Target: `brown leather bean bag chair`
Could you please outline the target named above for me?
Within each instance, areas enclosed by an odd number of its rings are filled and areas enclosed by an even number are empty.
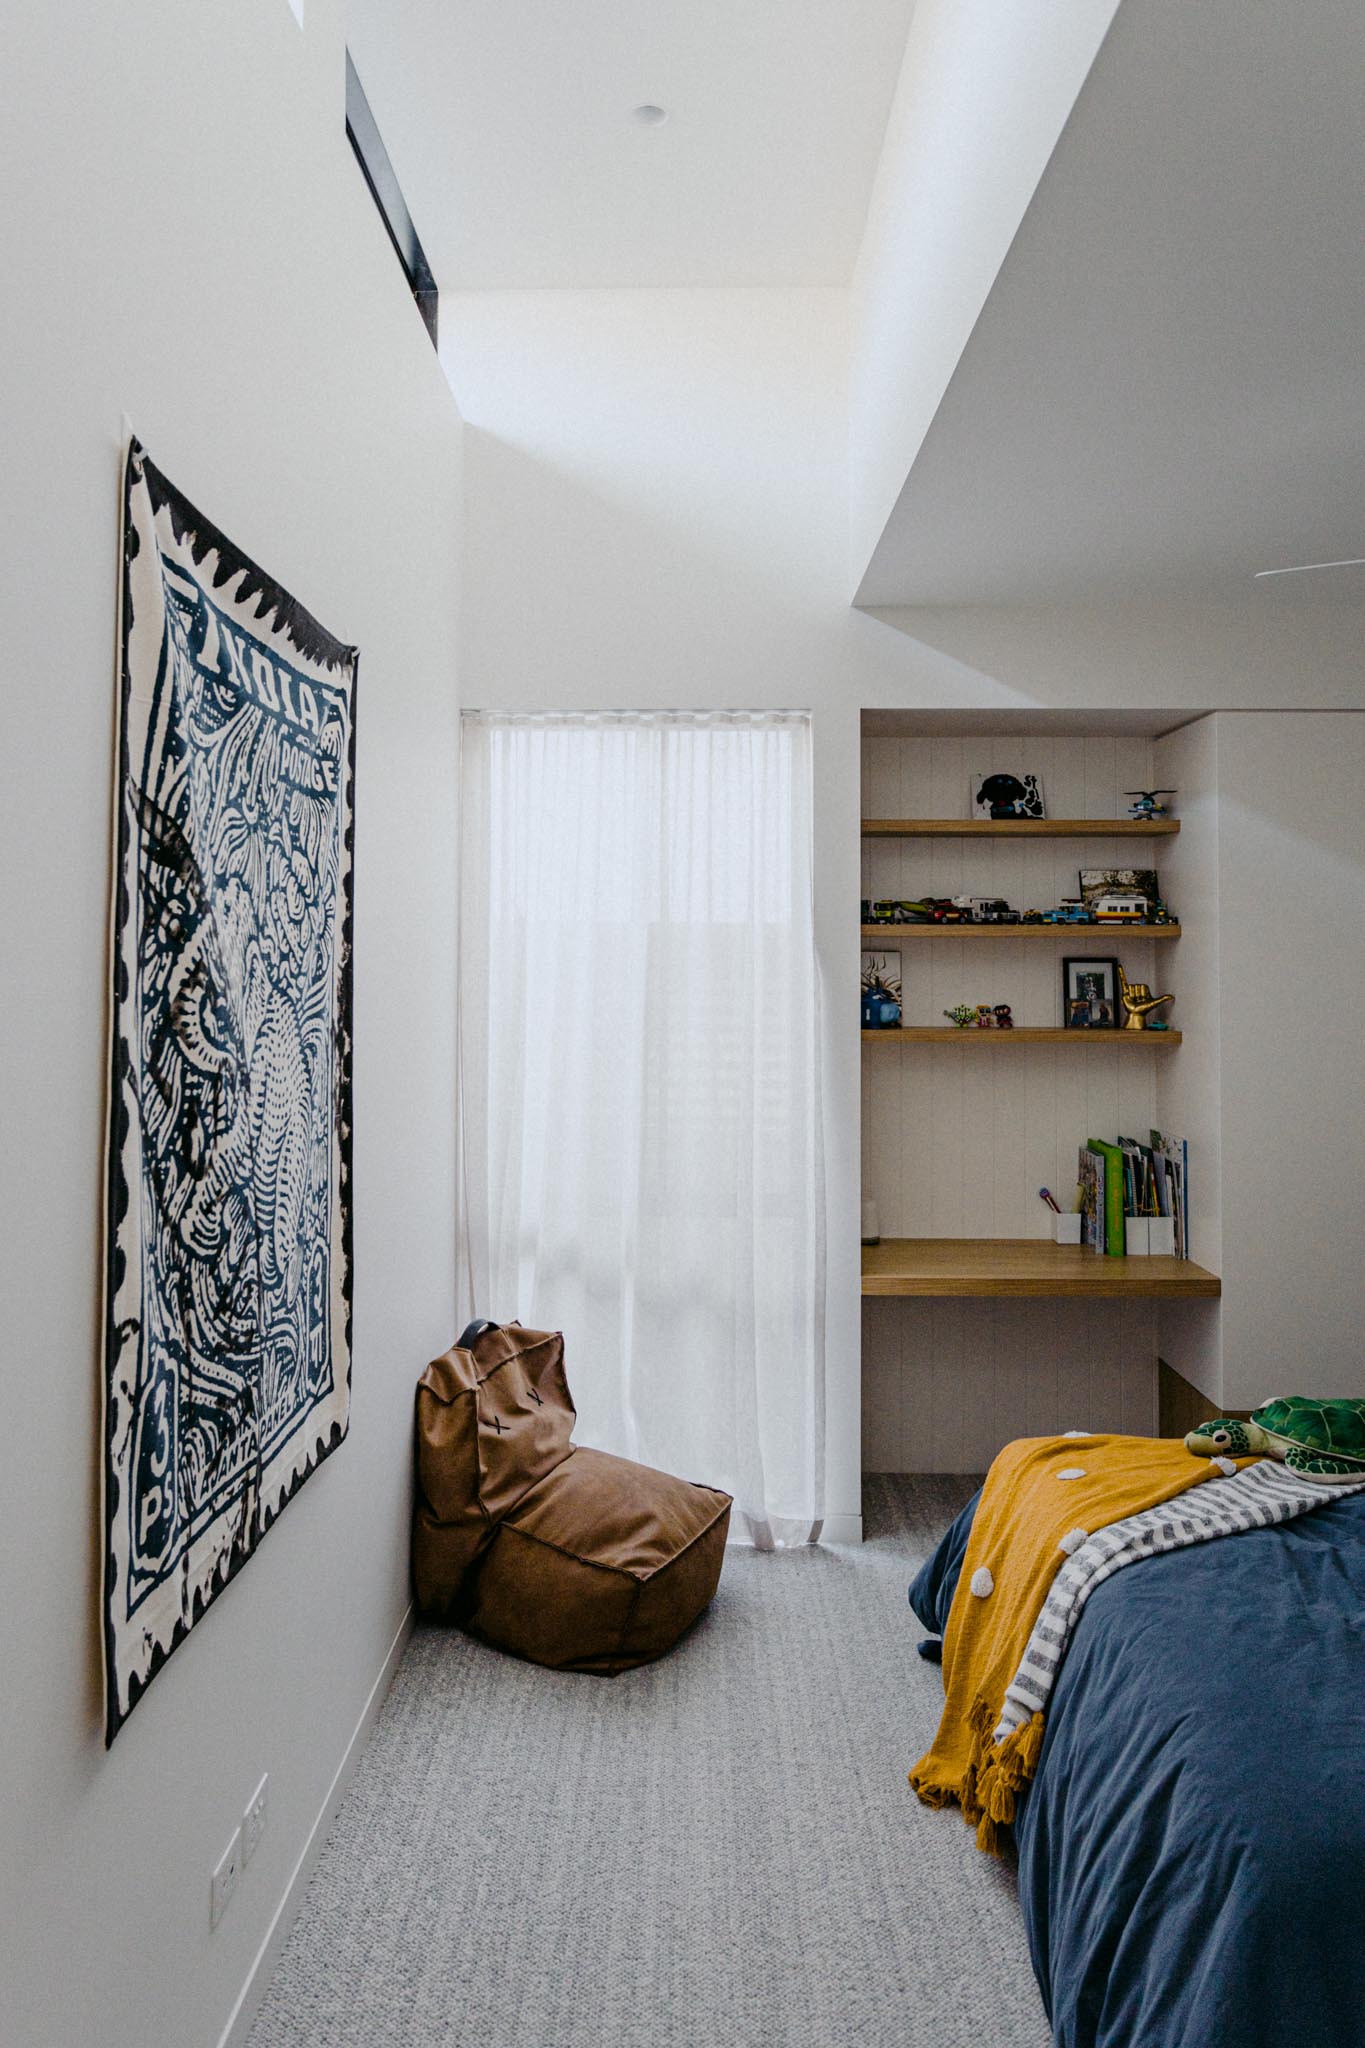
[[[569,1441],[576,1416],[563,1369],[563,1340],[559,1334],[488,1324],[471,1326],[457,1345],[426,1369],[417,1389],[417,1494],[413,1539],[413,1570],[419,1611],[430,1618],[455,1620],[495,1646],[555,1668],[614,1673],[662,1656],[700,1615],[714,1594],[721,1570],[731,1503],[728,1495]]]

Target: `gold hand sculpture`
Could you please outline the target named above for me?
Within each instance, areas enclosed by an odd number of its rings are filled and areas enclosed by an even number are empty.
[[[1160,1005],[1173,1000],[1173,993],[1153,996],[1148,984],[1130,982],[1120,964],[1118,968],[1121,998],[1127,1014],[1124,1029],[1145,1030],[1147,1016]]]

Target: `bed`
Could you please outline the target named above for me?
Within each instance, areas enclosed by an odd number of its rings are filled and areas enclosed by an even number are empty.
[[[1020,1897],[1035,1972],[1059,2048],[1360,2048],[1365,2039],[1362,1937],[1365,1932],[1365,1495],[1355,1493],[1287,1523],[1174,1551],[1122,1569],[1095,1591],[1070,1642],[1049,1706],[1042,1756],[1016,1821]],[[909,1592],[915,1616],[937,1636],[945,1627],[979,1494],[960,1513]],[[963,1855],[978,1854],[964,1827]]]

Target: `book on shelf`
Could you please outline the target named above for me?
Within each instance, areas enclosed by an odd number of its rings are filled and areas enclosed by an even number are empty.
[[[1078,1159],[1078,1184],[1081,1220],[1081,1243],[1092,1250],[1101,1253],[1105,1249],[1104,1204],[1105,1167],[1102,1155],[1087,1145],[1080,1148]]]
[[[1126,1249],[1124,1190],[1125,1182],[1123,1153],[1117,1144],[1092,1138],[1087,1141],[1087,1150],[1098,1155],[1102,1164],[1103,1212],[1103,1243],[1101,1248],[1108,1256],[1123,1257]]]
[[[1168,1223],[1172,1254],[1180,1259],[1189,1259],[1188,1199],[1189,1181],[1188,1145],[1184,1139],[1164,1137],[1159,1131],[1150,1130],[1149,1137],[1156,1182],[1156,1216]]]

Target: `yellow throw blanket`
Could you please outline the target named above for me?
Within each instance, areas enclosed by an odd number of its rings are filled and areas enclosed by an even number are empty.
[[[1097,1434],[1020,1440],[1005,1447],[990,1469],[977,1510],[943,1640],[944,1707],[935,1743],[908,1775],[919,1799],[934,1807],[957,1803],[983,1851],[998,1853],[1000,1827],[1013,1822],[1018,1791],[1033,1775],[1043,1743],[1044,1716],[1040,1711],[998,1744],[992,1739],[1005,1699],[1055,1575],[1083,1534],[1091,1534],[1220,1476],[1220,1469],[1192,1456],[1182,1441]]]

